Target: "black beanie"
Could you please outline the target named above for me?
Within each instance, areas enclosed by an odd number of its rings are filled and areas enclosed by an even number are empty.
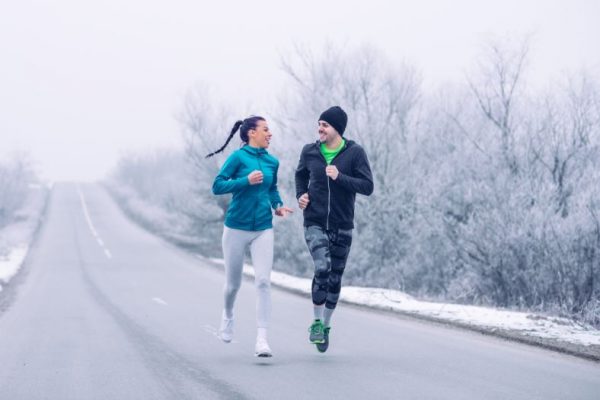
[[[320,115],[319,120],[325,121],[335,128],[337,132],[342,136],[347,124],[347,115],[345,111],[341,107],[337,106],[333,106],[326,110]]]

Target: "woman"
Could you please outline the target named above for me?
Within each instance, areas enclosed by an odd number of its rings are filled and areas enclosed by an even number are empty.
[[[232,199],[226,213],[222,242],[225,265],[226,281],[224,293],[224,307],[219,333],[220,338],[226,343],[232,342],[233,334],[233,311],[235,299],[241,284],[243,263],[245,250],[249,245],[255,274],[255,285],[257,292],[257,324],[258,328],[255,355],[259,357],[271,357],[272,353],[267,341],[267,331],[270,318],[271,305],[270,292],[270,276],[273,258],[272,208],[276,215],[283,217],[292,212],[290,208],[284,207],[277,189],[278,160],[267,152],[272,135],[264,118],[257,116],[253,116],[241,121],[237,121],[224,145],[217,151],[208,155],[210,157],[222,151],[228,144],[239,129],[243,146],[228,157],[214,181],[212,190],[215,195],[233,193]]]

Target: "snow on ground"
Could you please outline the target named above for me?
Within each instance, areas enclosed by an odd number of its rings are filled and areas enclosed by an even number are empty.
[[[7,254],[1,257],[0,258],[0,292],[2,289],[2,284],[6,284],[18,271],[24,260],[28,250],[28,246],[22,245],[13,249]]]
[[[396,290],[375,288],[351,287],[343,287],[340,299],[349,303],[387,310],[393,310],[411,314],[429,317],[445,321],[471,325],[491,330],[510,330],[526,335],[557,340],[586,346],[595,345],[600,345],[600,331],[592,327],[583,325],[565,318],[553,317],[525,312],[509,311],[485,307],[420,301],[405,293]],[[271,277],[273,284],[304,293],[310,294],[311,283],[310,279],[296,277],[279,272],[273,271]],[[252,266],[244,264],[244,274],[254,276]],[[210,261],[223,265],[223,259],[209,258]]]
[[[14,222],[0,230],[0,291],[17,273],[26,257],[33,235],[39,225],[40,217],[44,207],[47,197],[48,190],[44,186],[31,184],[27,199],[15,215]]]

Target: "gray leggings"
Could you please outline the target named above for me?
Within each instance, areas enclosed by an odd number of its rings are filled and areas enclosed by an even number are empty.
[[[326,230],[318,226],[309,226],[304,228],[305,238],[309,251],[313,259],[315,268],[315,272],[312,284],[312,296],[313,304],[319,306],[325,304],[325,307],[331,310],[335,309],[339,299],[341,288],[342,277],[352,242],[352,229],[345,230],[341,229]]]
[[[257,293],[257,328],[268,328],[271,311],[270,278],[272,268],[274,237],[272,229],[260,231],[247,231],[229,228],[225,226],[222,239],[222,244],[225,264],[226,282],[224,292],[225,311],[230,318],[233,314],[233,309],[236,296],[241,285],[244,256],[246,250],[249,245],[255,275],[255,285]]]

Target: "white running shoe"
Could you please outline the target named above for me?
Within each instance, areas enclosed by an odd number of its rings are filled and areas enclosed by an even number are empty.
[[[255,350],[255,356],[258,357],[272,357],[272,352],[265,338],[258,338],[256,343]]]
[[[233,331],[234,319],[232,318],[227,318],[224,312],[222,318],[222,319],[219,331],[219,336],[223,342],[228,343],[232,342],[233,336]]]

